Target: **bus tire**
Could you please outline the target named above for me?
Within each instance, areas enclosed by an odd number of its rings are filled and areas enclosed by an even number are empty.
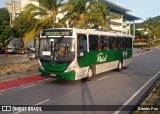
[[[87,74],[86,80],[89,81],[91,81],[93,79],[94,75],[94,71],[93,67],[89,67]]]
[[[123,66],[122,61],[119,61],[118,65],[118,69],[117,67],[118,71],[121,71],[122,67]]]

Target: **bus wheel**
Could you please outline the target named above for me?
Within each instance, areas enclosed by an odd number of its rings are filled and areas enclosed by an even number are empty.
[[[118,70],[119,72],[122,68],[122,61],[119,61],[118,66]]]
[[[87,76],[86,80],[89,81],[91,81],[92,80],[94,75],[94,71],[92,67],[91,66],[88,70]]]

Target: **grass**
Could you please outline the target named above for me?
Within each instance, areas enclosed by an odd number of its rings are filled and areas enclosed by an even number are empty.
[[[160,114],[160,81],[159,81],[155,88],[154,88],[150,94],[144,101],[141,105],[144,106],[152,106],[159,109],[157,110],[159,111],[134,111],[133,114]]]
[[[18,73],[21,72],[34,70],[38,69],[38,61],[36,60],[34,61],[28,61],[17,63],[12,63],[4,64],[0,64],[0,70],[1,68],[0,72],[0,76],[4,76],[8,74]]]

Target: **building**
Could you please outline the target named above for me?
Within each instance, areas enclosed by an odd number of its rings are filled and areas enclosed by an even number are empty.
[[[7,8],[10,14],[11,19],[14,20],[15,18],[15,17],[19,16],[20,12],[24,10],[25,6],[30,3],[34,4],[38,6],[39,4],[40,3],[29,0],[7,0],[5,4],[6,10]]]
[[[8,8],[8,10],[10,14],[10,25],[12,25],[12,21],[16,18],[15,17],[19,16],[19,15],[21,11],[21,4],[19,0],[7,0],[5,6],[7,10]]]
[[[21,0],[21,10],[23,11],[26,5],[31,3],[37,6],[39,6],[39,2],[37,2],[29,0]]]
[[[141,18],[131,15],[132,14],[128,14],[129,11],[131,11],[127,9],[112,2],[108,0],[94,0],[92,1],[98,2],[102,2],[106,4],[106,5],[109,9],[111,13],[111,14],[116,15],[121,18],[115,19],[110,21],[110,25],[113,30],[114,31],[126,34],[131,34],[130,25],[132,22],[133,24],[135,20],[139,20]],[[21,0],[21,8],[23,9],[26,4],[32,3],[38,6],[39,6],[38,2],[33,2],[32,0],[32,2],[29,0]],[[132,27],[134,27],[133,30],[133,36],[135,36],[135,26]]]
[[[133,25],[133,36],[135,36],[135,20],[139,20],[141,18],[132,15],[127,12],[131,11],[127,9],[108,0],[93,0],[93,2],[103,2],[109,9],[111,13],[111,14],[116,15],[121,18],[115,19],[110,20],[110,25],[113,30],[114,31],[127,34],[131,34],[130,24],[133,23],[134,27]],[[19,13],[24,10],[24,9],[27,4],[31,3],[35,5],[39,6],[39,4],[40,3],[29,0],[19,0],[21,1],[13,0],[8,0],[6,3],[6,7],[9,11],[11,15],[12,19],[15,19],[16,15],[17,17]],[[37,18],[39,18],[38,16]]]
[[[13,27],[13,24],[12,23],[14,19],[15,21],[15,17],[19,16],[20,12],[24,10],[25,6],[30,3],[31,3],[38,6],[39,4],[40,3],[29,0],[6,0],[5,6],[8,11],[9,11],[10,15],[10,26]],[[21,46],[22,44],[21,40],[15,38],[9,43],[9,47]],[[33,45],[34,41],[34,40],[30,42],[29,41],[28,46],[29,46]]]
[[[101,2],[105,3],[106,5],[109,9],[111,13],[111,14],[116,15],[121,18],[115,19],[110,21],[110,25],[111,27],[114,31],[126,34],[131,34],[130,25],[132,22],[134,26],[133,25],[134,29],[133,27],[133,36],[135,36],[135,20],[139,20],[141,18],[132,15],[127,12],[131,11],[127,9],[122,7],[123,6],[120,6],[108,0],[98,0]]]

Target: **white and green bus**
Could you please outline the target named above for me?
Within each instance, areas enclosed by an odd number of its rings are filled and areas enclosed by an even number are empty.
[[[116,69],[122,70],[122,67],[126,66],[132,62],[132,35],[118,33],[101,31],[95,30],[90,30],[70,28],[55,28],[53,29],[46,29],[42,30],[40,35],[39,54],[39,65],[40,63],[39,71],[41,76],[47,76],[59,79],[66,80],[76,80],[84,78],[88,80],[92,79],[94,75],[111,70]]]

